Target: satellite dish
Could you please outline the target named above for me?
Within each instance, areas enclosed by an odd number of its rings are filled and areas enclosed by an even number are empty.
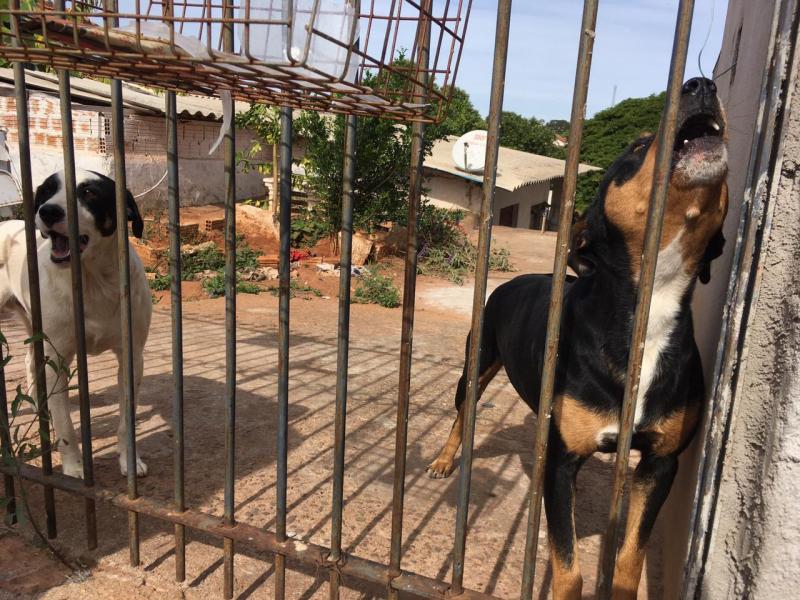
[[[488,133],[484,130],[475,130],[462,135],[455,143],[452,150],[452,157],[457,168],[464,171],[474,173],[480,173],[484,170],[485,160],[486,144]]]

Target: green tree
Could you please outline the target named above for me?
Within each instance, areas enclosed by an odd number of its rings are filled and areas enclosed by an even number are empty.
[[[505,111],[501,113],[500,136],[500,142],[502,146],[541,155],[561,158],[565,156],[564,149],[554,146],[555,133],[536,118],[527,118],[514,112]]]
[[[581,161],[606,170],[627,146],[645,132],[653,133],[657,131],[666,95],[661,93],[643,98],[633,98],[624,100],[612,107],[599,112],[585,122],[581,147]],[[576,194],[576,208],[581,212],[592,202],[604,173],[599,171],[582,175],[578,178]]]
[[[567,136],[569,132],[570,128],[570,123],[568,120],[560,119],[554,119],[546,122],[545,125],[546,127],[555,133],[562,136]]]
[[[448,106],[444,120],[440,124],[431,126],[428,128],[431,135],[438,139],[445,136],[460,136],[470,131],[478,129],[485,129],[486,122],[472,103],[468,93],[461,88],[455,87],[452,92],[451,100]]]

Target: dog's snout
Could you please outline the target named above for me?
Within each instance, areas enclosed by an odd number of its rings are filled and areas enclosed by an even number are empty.
[[[65,213],[61,207],[55,204],[45,203],[38,210],[38,215],[44,224],[50,226],[64,219]]]
[[[701,96],[716,95],[716,86],[712,80],[702,77],[696,77],[688,80],[683,84],[682,91],[683,95]]]

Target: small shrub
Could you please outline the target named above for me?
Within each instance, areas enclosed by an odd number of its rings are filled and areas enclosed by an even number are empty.
[[[331,232],[326,222],[316,210],[306,212],[301,216],[295,217],[291,222],[291,242],[293,247],[313,247],[321,239],[326,235],[330,234]]]
[[[214,243],[191,253],[182,252],[181,261],[181,279],[186,280],[192,280],[197,273],[207,270],[216,271],[223,271],[225,267],[225,255]],[[258,268],[258,258],[262,253],[248,246],[242,235],[237,237],[236,263],[237,271],[248,268],[253,269]]]
[[[353,296],[353,302],[358,303],[374,303],[389,308],[394,308],[400,305],[400,294],[391,277],[374,272],[363,276],[360,283]]]
[[[164,291],[170,289],[171,281],[171,276],[168,274],[161,275],[156,272],[156,276],[150,280],[150,288],[154,291]]]
[[[212,298],[223,297],[225,294],[225,280],[224,273],[216,273],[218,274],[204,280],[202,286],[207,295]],[[250,282],[241,281],[237,279],[236,289],[237,293],[255,294],[259,294],[261,290],[258,286]]]
[[[426,275],[433,275],[446,278],[459,285],[463,284],[465,276],[474,271],[477,263],[477,247],[471,243],[463,232],[449,243],[439,246],[427,245],[419,252],[418,273]],[[514,267],[510,261],[510,252],[506,249],[496,249],[492,248],[490,252],[489,269],[497,271],[515,271]]]

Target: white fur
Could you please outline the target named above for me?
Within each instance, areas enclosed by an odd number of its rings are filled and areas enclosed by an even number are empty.
[[[81,254],[83,285],[86,347],[88,353],[94,355],[110,350],[116,354],[119,364],[120,404],[125,396],[122,387],[122,351],[119,290],[119,275],[116,247],[116,233],[104,238],[94,224],[94,216],[79,203],[79,234],[89,236],[89,243]],[[42,309],[43,330],[52,345],[46,344],[45,353],[52,357],[55,352],[70,366],[74,360],[76,351],[72,301],[71,269],[68,262],[57,264],[51,260],[51,242],[37,232],[39,278]],[[0,309],[10,310],[20,316],[30,335],[32,330],[24,223],[20,221],[8,221],[0,225]],[[70,416],[67,387],[64,376],[57,377],[52,368],[46,367],[49,406],[65,474],[82,478],[83,471],[81,454],[75,429]],[[152,310],[150,294],[143,266],[137,254],[130,252],[131,299],[133,310],[134,403],[137,395],[143,368],[143,351],[149,328]],[[127,472],[125,420],[120,410],[118,433],[119,464],[123,476]],[[29,345],[26,361],[29,388],[33,397],[35,377],[33,350]],[[62,183],[61,190],[46,202],[60,205],[66,212],[66,200]],[[136,456],[137,474],[145,475],[148,467]],[[61,222],[49,228],[66,235],[66,222]],[[97,175],[78,170],[78,183]],[[37,227],[46,228],[37,215]]]
[[[675,167],[675,173],[680,175],[683,185],[700,186],[715,184],[723,180],[727,173],[727,149],[726,144],[721,143],[713,150],[696,153],[688,153],[680,158]]]
[[[675,326],[680,310],[680,303],[692,278],[684,270],[682,251],[682,231],[665,249],[659,252],[653,294],[651,302],[646,338],[640,377],[640,382],[635,411],[635,428],[640,425],[645,414],[646,394],[658,371],[659,360],[668,343]],[[595,438],[599,444],[607,434],[618,435],[619,424],[612,424],[599,431]]]

